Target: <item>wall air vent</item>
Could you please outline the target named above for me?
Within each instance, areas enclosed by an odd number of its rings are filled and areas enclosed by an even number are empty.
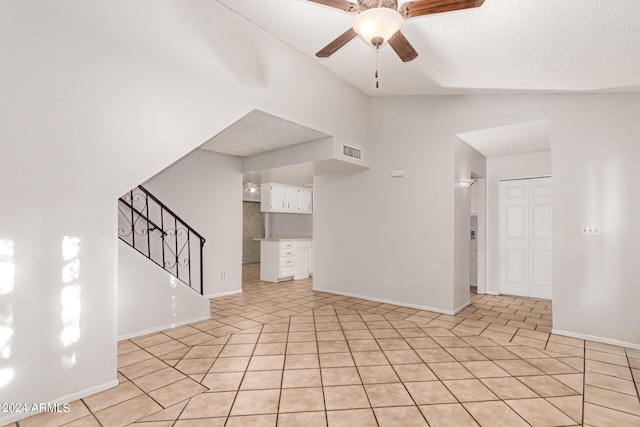
[[[361,154],[362,154],[360,149],[355,148],[344,145],[343,146],[343,155],[354,159],[360,160],[362,159]]]

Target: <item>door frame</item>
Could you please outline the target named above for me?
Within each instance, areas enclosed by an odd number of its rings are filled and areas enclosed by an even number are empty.
[[[471,229],[470,242],[470,259],[473,252],[473,247],[475,243],[475,282],[473,282],[474,276],[472,273],[474,268],[474,264],[473,259],[471,259],[470,266],[470,286],[478,286],[478,270],[479,265],[478,258],[479,249],[478,240],[478,214],[473,212],[470,216]],[[474,225],[474,218],[475,220],[475,228]]]
[[[474,215],[477,216],[477,231],[476,235],[477,245],[477,275],[476,286],[478,294],[483,294],[487,292],[486,280],[487,276],[488,260],[487,254],[488,250],[487,245],[487,221],[488,217],[487,206],[487,183],[488,181],[486,177],[479,177],[472,173],[471,176],[476,181],[472,187],[472,195],[475,191],[476,203],[476,212],[470,212],[470,217]]]

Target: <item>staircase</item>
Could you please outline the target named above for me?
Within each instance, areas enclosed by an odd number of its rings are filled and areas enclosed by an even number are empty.
[[[141,185],[119,198],[118,231],[119,238],[198,293],[203,294],[203,250],[205,239]]]

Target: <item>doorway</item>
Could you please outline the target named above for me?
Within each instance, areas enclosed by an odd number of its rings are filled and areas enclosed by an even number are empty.
[[[260,202],[243,201],[243,232],[242,237],[243,239],[242,262],[244,264],[260,263],[260,242],[255,240],[257,238],[265,238],[264,219],[264,214],[260,211]]]
[[[478,231],[478,215],[471,215],[470,220],[470,287],[477,287],[478,281],[478,241],[477,237]]]
[[[471,174],[475,181],[471,188],[470,231],[470,278],[469,282],[472,293],[486,293],[486,190],[486,180]]]
[[[552,298],[552,265],[551,214],[552,210],[551,199],[551,177],[506,180],[500,181],[500,209],[499,213],[500,245],[500,293],[519,296],[547,299]]]

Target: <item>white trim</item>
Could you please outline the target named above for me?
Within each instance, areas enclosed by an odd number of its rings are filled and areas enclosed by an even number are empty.
[[[240,293],[242,293],[242,289],[238,290],[234,290],[218,293],[208,295],[204,295],[204,297],[209,299],[221,297],[230,295],[234,295]]]
[[[119,381],[115,379],[106,383],[96,386],[58,398],[46,403],[49,404],[60,404],[69,403],[94,394],[110,389],[119,385]],[[6,425],[40,413],[40,411],[36,411],[34,412],[20,412],[8,414],[6,417],[0,417],[0,425]]]
[[[552,175],[548,174],[546,175],[539,175],[529,176],[517,177],[503,178],[499,178],[498,181],[504,181],[523,180],[533,179],[544,178],[552,178]]]
[[[619,340],[586,334],[579,333],[575,332],[552,329],[552,334],[553,334],[575,338],[612,345],[634,349],[640,350],[640,344],[636,343],[627,342]]]
[[[464,304],[457,309],[454,310],[453,313],[455,315],[459,313],[472,304],[471,303],[469,300],[468,302]]]
[[[123,335],[118,337],[118,341],[124,340],[141,336],[165,330],[201,321],[206,320],[210,320],[211,318],[210,313],[209,315],[201,316],[194,318],[186,320],[181,321],[176,323],[168,324],[151,328],[144,330]]]
[[[315,291],[340,295],[350,297],[358,298],[371,301],[390,304],[411,308],[428,311],[434,312],[442,314],[453,315],[467,307],[470,303],[470,302],[461,307],[457,309],[459,311],[450,310],[446,310],[438,308],[407,303],[384,299],[361,295],[342,292],[333,290],[321,289],[314,287],[311,289]]]
[[[488,255],[487,237],[488,221],[487,196],[487,178],[478,178],[478,186],[482,202],[482,210],[479,210],[478,220],[482,219],[482,221],[478,223],[478,232],[479,243],[482,242],[480,246],[481,253],[478,256],[482,255],[484,263],[482,272],[478,271],[477,284],[477,290],[479,290],[483,293],[486,292],[487,285]]]

